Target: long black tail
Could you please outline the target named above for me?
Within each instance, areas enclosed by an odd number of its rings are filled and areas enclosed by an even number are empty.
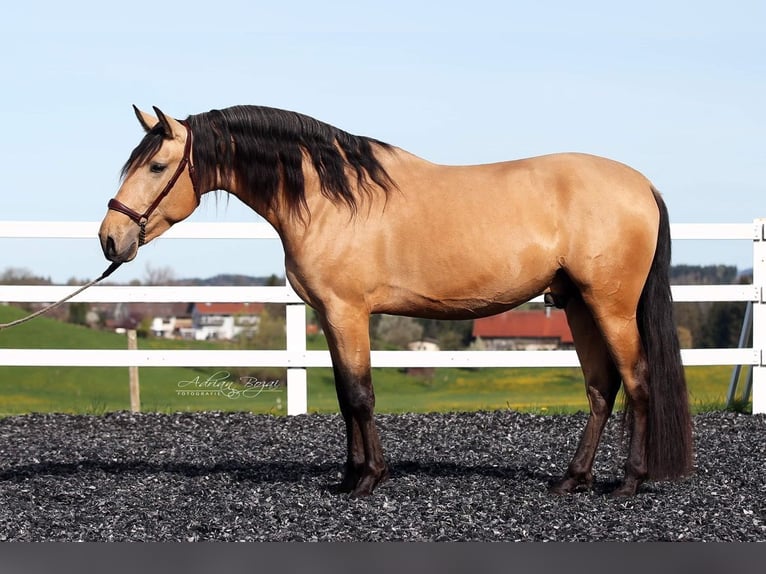
[[[670,228],[667,208],[659,193],[652,189],[660,212],[660,221],[655,256],[638,307],[638,326],[648,365],[649,404],[646,448],[649,479],[670,479],[679,478],[690,473],[693,466],[693,450],[692,427],[685,376],[680,353],[680,347],[673,315],[673,306],[669,278],[671,251]]]

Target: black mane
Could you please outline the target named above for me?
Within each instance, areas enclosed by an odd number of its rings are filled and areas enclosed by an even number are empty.
[[[253,194],[267,205],[271,205],[276,198],[281,182],[284,190],[284,199],[289,210],[300,217],[306,206],[303,166],[304,153],[310,158],[319,177],[322,193],[332,201],[345,203],[355,213],[358,199],[347,176],[347,167],[353,168],[359,189],[371,194],[374,184],[386,192],[395,185],[375,155],[375,148],[390,149],[389,145],[370,138],[353,135],[302,114],[267,107],[237,106],[191,116],[186,119],[194,135],[193,161],[197,171],[200,190],[215,189],[217,170],[223,177],[225,186],[228,180],[235,179],[239,188]]]

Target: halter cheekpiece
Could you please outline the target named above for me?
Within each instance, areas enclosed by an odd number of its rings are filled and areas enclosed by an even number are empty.
[[[108,209],[120,212],[127,216],[139,226],[139,236],[138,243],[139,247],[145,244],[146,236],[146,226],[150,216],[172,189],[185,168],[188,166],[191,181],[195,194],[199,197],[197,186],[195,168],[191,160],[191,155],[193,135],[188,123],[182,121],[181,124],[187,129],[187,136],[184,149],[183,156],[176,170],[161,192],[147,209],[141,214],[127,206],[115,198],[110,199],[108,203]]]

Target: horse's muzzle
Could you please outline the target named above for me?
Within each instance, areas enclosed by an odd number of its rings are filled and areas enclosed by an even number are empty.
[[[117,246],[117,244],[113,237],[108,236],[101,241],[103,253],[109,261],[123,263],[131,260],[136,257],[138,249],[137,242],[131,243],[126,249],[120,250]]]
[[[114,234],[110,233],[102,227],[99,233],[99,237],[102,250],[106,259],[116,263],[122,263],[130,261],[136,257],[138,250],[138,238],[136,234],[132,233]]]

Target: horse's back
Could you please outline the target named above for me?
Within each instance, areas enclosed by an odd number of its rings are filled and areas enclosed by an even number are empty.
[[[562,268],[583,284],[596,275],[608,275],[631,265],[648,266],[656,238],[656,207],[649,182],[640,173],[620,163],[595,156],[568,153],[476,166],[442,166],[407,158],[403,166],[392,165],[391,174],[399,188],[378,211],[373,210],[353,225],[355,280],[366,287],[365,299],[375,311],[388,312],[439,314],[452,317],[482,315],[516,306],[548,288]]]
[[[649,265],[656,239],[657,207],[648,181],[640,173],[622,164],[596,156],[569,153],[475,166],[440,166],[398,150],[384,165],[398,188],[384,198],[370,196],[368,206],[351,219],[342,208],[311,216],[316,229],[338,228],[330,243],[326,234],[318,231],[312,240],[313,249],[305,252],[317,261],[304,261],[317,285],[331,283],[335,291],[345,293],[344,297],[356,297],[374,312],[466,317],[491,313],[515,306],[547,289],[562,269],[581,283],[634,266],[638,269]]]
[[[652,243],[656,236],[659,216],[651,182],[639,172],[619,162],[589,154],[563,153],[499,163],[471,166],[421,165],[395,181],[402,183],[400,195],[395,194],[382,212],[379,225],[408,244],[410,250],[429,250],[432,257],[449,262],[454,254],[474,260],[481,258],[495,268],[502,261],[512,262],[524,253],[541,264],[554,264],[577,255],[595,257],[624,243]]]

